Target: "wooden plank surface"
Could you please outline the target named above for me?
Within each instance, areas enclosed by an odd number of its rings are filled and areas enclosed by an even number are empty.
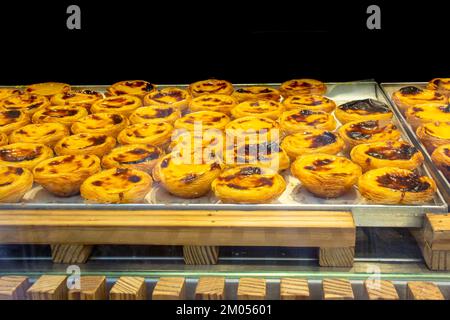
[[[30,284],[27,277],[23,276],[4,276],[0,278],[0,300],[25,300],[27,297],[26,292],[30,286]]]
[[[394,285],[391,281],[383,280],[375,280],[369,279],[364,282],[364,284],[369,300],[399,300],[399,296],[396,289]]]
[[[217,264],[219,255],[219,247],[215,246],[183,246],[183,255],[185,264],[192,265],[210,265]]]
[[[309,287],[307,279],[293,278],[282,278],[280,281],[280,300],[304,300],[309,299],[310,295]]]
[[[266,300],[266,280],[261,278],[240,278],[238,286],[237,296],[238,300]]]
[[[429,244],[432,250],[450,250],[450,214],[426,214],[424,224],[424,237],[425,241]]]
[[[225,299],[225,277],[201,277],[198,281],[195,293],[195,298],[199,300],[221,300]]]
[[[106,276],[80,276],[80,289],[70,289],[68,293],[68,300],[107,300],[106,285]]]
[[[89,246],[81,245],[68,245],[56,244],[51,246],[52,259],[54,263],[72,264],[85,263],[89,258],[93,248],[93,246],[87,245]]]
[[[445,300],[443,295],[438,286],[433,283],[429,282],[424,282],[419,281],[415,282],[407,282],[407,298],[413,300]]]
[[[110,300],[146,300],[146,288],[145,279],[141,277],[130,277],[124,276],[126,277],[120,277],[111,289],[110,294]]]
[[[338,248],[325,248],[321,247],[319,250],[319,265],[325,267],[351,267],[353,266],[355,251],[354,247]]]
[[[325,300],[353,300],[354,298],[353,290],[350,281],[346,279],[323,279],[322,285],[323,289],[323,296]]]
[[[43,275],[28,289],[27,293],[30,299],[35,300],[67,300],[68,295],[67,282],[66,284],[67,277],[58,275]]]
[[[158,281],[154,289],[152,296],[152,300],[181,300],[185,299],[185,294],[186,289],[185,278],[181,277],[161,277]]]

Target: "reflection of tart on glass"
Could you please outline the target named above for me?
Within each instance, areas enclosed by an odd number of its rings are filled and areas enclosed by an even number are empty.
[[[336,198],[346,193],[355,185],[362,173],[361,168],[356,164],[346,158],[333,155],[323,154],[310,154],[301,156],[292,164],[291,169],[292,174],[299,179],[304,187],[314,195],[325,198]]]
[[[71,88],[69,84],[54,82],[48,82],[44,83],[40,83],[28,85],[25,90],[28,93],[32,94],[45,96],[50,97],[57,94],[62,93],[68,92]]]
[[[436,190],[435,182],[430,178],[425,176],[420,176],[416,173],[410,170],[390,167],[369,170],[359,178],[358,185],[360,193],[370,202],[384,204],[419,204],[431,201]]]
[[[336,121],[332,115],[323,111],[316,111],[305,109],[301,109],[299,110],[292,110],[283,112],[279,120],[281,129],[287,134],[290,134],[298,132],[302,132],[306,129],[312,128],[328,130],[334,130],[336,127]]]
[[[95,114],[91,114],[74,122],[71,127],[71,131],[76,134],[85,132],[88,133],[93,133],[104,134],[109,136],[116,137],[119,133],[121,131],[128,126],[129,123],[127,118],[123,115],[111,113],[97,113]]]
[[[281,144],[282,148],[286,151],[290,158],[294,160],[299,156],[306,154],[320,153],[333,154],[337,154],[343,150],[345,146],[344,142],[336,133],[320,129],[305,129],[304,131],[289,135],[284,138]]]
[[[124,168],[114,168],[112,169],[106,170],[93,175],[86,179],[81,186],[80,191],[83,198],[89,201],[100,203],[137,203],[143,201],[146,195],[150,191],[152,184],[152,180],[151,176],[144,172],[139,170]]]
[[[196,82],[190,84],[188,89],[192,96],[195,97],[205,94],[220,94],[231,95],[234,90],[233,86],[230,82],[223,80],[211,79],[207,79],[209,80],[204,80]]]
[[[278,123],[272,119],[261,117],[251,116],[236,119],[228,123],[226,127],[227,141],[231,141],[232,144],[234,140],[248,141],[254,143],[259,143],[267,141],[279,141],[281,138],[281,134]]]
[[[76,121],[87,116],[89,114],[84,107],[78,106],[50,106],[40,110],[33,115],[32,119],[34,123],[59,123],[69,127]]]
[[[226,114],[220,112],[210,111],[200,111],[198,112],[190,113],[181,118],[176,120],[173,126],[178,129],[184,129],[192,131],[194,130],[198,130],[200,131],[210,129],[222,129],[229,123],[230,119]]]
[[[33,94],[22,93],[20,94],[16,94],[9,97],[0,101],[0,108],[7,110],[20,110],[30,115],[50,105],[49,100],[45,96],[41,96]]]
[[[281,84],[280,89],[282,96],[286,98],[290,96],[297,95],[322,95],[326,93],[327,89],[326,85],[322,82],[317,80],[311,79],[294,79],[285,82]]]
[[[280,103],[275,101],[269,100],[254,100],[252,101],[245,101],[239,104],[231,110],[231,113],[234,118],[240,118],[248,116],[256,116],[260,117],[269,118],[276,121],[284,110],[284,106]]]
[[[442,172],[446,178],[446,179],[450,181],[450,144],[445,144],[447,145],[442,145],[440,146],[433,152],[431,157],[434,163]]]
[[[115,83],[110,87],[107,90],[110,94],[115,95],[127,95],[125,94],[137,96],[142,98],[142,97],[151,92],[156,91],[156,86],[146,81],[140,80],[131,80],[127,81],[123,81]]]
[[[326,97],[319,95],[293,95],[295,96],[290,96],[283,100],[283,104],[287,110],[302,109],[306,109],[316,111],[318,110],[330,113],[336,108],[336,103],[332,100]]]
[[[434,90],[448,97],[450,97],[450,78],[435,78],[430,81],[427,86],[427,89]]]
[[[15,143],[0,147],[0,165],[26,168],[31,170],[40,162],[49,158],[53,157],[53,151],[48,147],[42,144],[32,143]]]
[[[353,147],[359,144],[383,141],[394,140],[394,141],[399,139],[401,135],[396,126],[389,121],[381,120],[369,120],[365,121],[358,121],[350,122],[346,124],[339,128],[338,132],[342,139],[351,147]]]
[[[424,159],[422,154],[415,147],[408,143],[403,141],[387,141],[385,142],[378,142],[367,144],[362,144],[354,147],[350,153],[352,161],[360,165],[364,171],[386,167],[394,167],[412,170],[418,167],[422,164]]]
[[[450,144],[450,122],[434,122],[430,123],[426,123],[418,127],[416,133],[419,138],[429,152],[432,153],[434,149],[442,145],[446,144]]]
[[[142,106],[142,102],[140,98],[130,95],[122,95],[118,96],[110,96],[103,99],[97,101],[92,105],[91,110],[92,113],[112,113],[121,114],[127,116],[129,116],[133,111]]]
[[[0,88],[0,100],[2,100],[16,94],[20,94],[22,92],[18,89],[10,88]]]
[[[24,112],[20,110],[0,110],[0,132],[9,135],[13,131],[29,123],[30,123],[30,119],[28,115]]]
[[[21,201],[25,193],[29,191],[32,187],[33,183],[33,176],[31,172],[27,169],[9,166],[0,166],[0,202],[5,203],[15,203]]]
[[[29,143],[41,143],[46,145],[52,147],[61,139],[69,135],[69,131],[68,128],[61,124],[57,123],[42,123],[40,124],[30,124],[23,127],[12,132],[9,139],[11,144],[12,143],[24,142]]]
[[[450,105],[428,104],[421,105],[417,105],[408,109],[406,112],[406,117],[409,124],[416,130],[420,125],[427,123],[440,122],[450,122]]]
[[[36,182],[40,184],[45,189],[56,196],[63,197],[68,197],[79,193],[81,184],[89,177],[101,170],[99,157],[93,155],[65,155],[45,160],[39,163],[33,170],[33,174]]]
[[[212,189],[217,197],[224,202],[231,203],[268,203],[278,198],[285,191],[286,184],[282,176],[272,169],[255,165],[248,165],[244,166],[240,166],[226,170],[215,179],[212,184]]]
[[[393,93],[392,98],[393,100],[402,112],[406,112],[408,108],[419,104],[436,103],[441,104],[445,104],[448,102],[448,98],[440,93],[433,90],[423,89],[413,86],[407,86],[409,87],[404,87],[397,91]]]
[[[130,115],[129,119],[132,124],[151,122],[157,122],[164,121],[173,124],[177,119],[181,117],[181,113],[179,109],[175,107],[169,105],[165,106],[161,105],[162,106],[151,106],[141,107],[137,109]]]
[[[137,144],[141,143],[146,144],[150,144],[164,148],[170,143],[170,139],[173,131],[173,126],[166,122],[162,121],[160,122],[140,123],[129,126],[120,132],[117,139],[119,143],[124,144]]]
[[[189,107],[192,112],[201,111],[212,111],[221,112],[230,115],[231,110],[237,105],[237,101],[233,97],[229,95],[217,94],[205,94],[195,98],[190,102]]]
[[[232,95],[238,102],[242,102],[252,100],[270,100],[278,102],[280,101],[281,97],[279,90],[270,87],[262,86],[246,86],[248,87],[243,87],[235,90]]]
[[[188,91],[183,89],[178,88],[168,87],[169,88],[164,88],[157,91],[152,92],[146,95],[143,100],[145,105],[156,106],[169,106],[177,109],[181,111],[185,110],[188,106],[191,99],[191,97]]]
[[[100,157],[109,152],[116,145],[116,141],[113,137],[103,134],[81,133],[66,137],[57,142],[54,148],[55,153],[58,155],[95,155]]]
[[[50,100],[53,105],[70,105],[81,106],[85,108],[89,111],[93,103],[98,100],[103,98],[102,94],[98,92],[90,90],[78,90],[76,91],[72,91],[63,93],[59,93],[52,96]]]
[[[366,99],[362,100],[356,100],[345,103],[339,106],[336,110],[335,115],[338,120],[343,124],[353,121],[372,120],[390,120],[393,114],[389,107],[384,103],[377,100],[371,99]]]
[[[4,133],[0,132],[0,146],[6,145],[8,144],[8,140],[9,140],[7,135]]]
[[[157,161],[163,154],[161,149],[152,145],[146,144],[132,144],[115,148],[102,158],[102,166],[107,169],[112,168],[127,168],[145,171],[150,174]]]

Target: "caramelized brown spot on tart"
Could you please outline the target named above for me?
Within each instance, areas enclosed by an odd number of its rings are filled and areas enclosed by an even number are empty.
[[[377,100],[371,99],[365,99],[361,100],[357,100],[346,103],[339,106],[339,110],[340,109],[344,111],[350,110],[353,111],[363,111],[369,113],[389,113],[390,111],[389,107],[385,104]]]
[[[27,149],[22,149],[18,148],[14,149],[4,149],[0,150],[0,157],[3,161],[14,162],[30,161],[33,160],[41,155],[42,148],[39,146],[34,149],[35,150]]]
[[[384,127],[380,127],[378,121],[370,120],[369,121],[365,121],[354,124],[351,125],[347,131],[347,136],[355,140],[358,140],[369,139],[373,134],[380,133],[384,130]],[[396,129],[395,125],[392,129]]]
[[[132,176],[128,177],[128,181],[133,182],[131,183],[136,183],[142,180],[141,179],[140,177],[135,175],[130,175]]]
[[[11,119],[15,119],[20,117],[21,113],[19,110],[7,110],[2,112],[5,116],[7,118]]]
[[[406,86],[408,87],[404,87],[399,90],[402,94],[407,95],[415,95],[419,94],[423,92],[423,90],[414,86]]]
[[[163,168],[167,168],[169,164],[170,160],[170,158],[166,158],[161,162],[160,167]]]
[[[56,118],[68,117],[76,115],[78,112],[77,110],[71,109],[58,109],[50,108],[42,113],[43,116],[47,116],[51,117]],[[42,115],[41,118],[43,118]]]
[[[318,159],[320,160],[315,160],[312,165],[308,166],[305,166],[305,169],[313,171],[324,171],[329,169],[325,168],[324,167],[334,162],[334,160],[330,159]]]
[[[421,181],[420,177],[414,173],[410,173],[406,175],[402,174],[388,173],[380,176],[376,179],[380,186],[396,190],[403,192],[421,192],[426,190],[430,187],[429,183],[425,181]]]
[[[375,147],[368,149],[365,153],[370,156],[378,159],[395,160],[408,160],[412,158],[414,154],[419,151],[413,146],[406,144],[402,144],[399,148],[395,148],[391,146]]]
[[[446,148],[444,150],[445,155],[448,157],[450,157],[450,149]]]
[[[174,109],[172,108],[169,108],[165,109],[155,109],[156,113],[156,117],[159,118],[164,118],[170,116],[174,111]],[[150,118],[152,117],[144,116],[144,118]]]
[[[94,181],[93,180],[92,185],[97,186],[102,186],[103,182],[102,184],[102,181],[100,181],[96,180],[98,181]]]
[[[123,118],[119,115],[115,114],[111,114],[113,115],[110,115],[110,117],[114,123],[114,124],[118,124],[122,122],[123,120]]]
[[[195,181],[198,177],[198,175],[194,173],[190,173],[192,174],[189,174],[182,178],[180,181],[186,184],[189,184]]]
[[[311,140],[310,148],[314,148],[322,147],[328,145],[329,145],[336,142],[337,138],[335,134],[331,132],[327,131],[319,135],[312,136],[307,138]]]
[[[90,143],[91,141],[91,145],[90,145],[83,148],[87,148],[93,146],[100,145],[106,142],[107,136],[103,135],[101,136],[92,136],[87,139]]]

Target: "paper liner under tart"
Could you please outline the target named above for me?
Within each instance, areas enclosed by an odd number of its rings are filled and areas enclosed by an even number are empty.
[[[423,143],[427,150],[431,153],[438,147],[446,144],[450,144],[450,122],[432,122],[430,123],[426,123],[422,125],[417,128],[416,133],[421,142]]]
[[[275,101],[269,100],[254,100],[252,101],[245,101],[241,103],[234,107],[231,111],[231,115],[235,118],[240,118],[248,116],[254,116],[268,118],[273,120],[277,120],[280,116],[284,110],[284,106],[280,103]]]
[[[332,115],[323,111],[316,111],[305,109],[297,109],[283,112],[279,119],[280,127],[282,131],[286,134],[294,134],[292,133],[302,132],[306,129],[312,128],[328,130],[334,130],[336,127],[336,121]]]
[[[303,186],[310,192],[319,197],[326,198],[336,198],[348,192],[355,185],[362,173],[361,167],[344,157],[334,155],[322,154],[311,154],[298,157],[291,166],[291,173],[300,180]]]
[[[81,106],[49,106],[38,111],[33,115],[32,120],[33,123],[59,123],[64,125],[70,129],[71,125],[78,120],[83,118],[87,116],[88,114],[87,110]]]
[[[204,94],[220,94],[231,95],[234,90],[233,85],[229,82],[225,80],[211,79],[199,81],[193,83],[189,85],[188,90],[193,97],[197,97]]]
[[[1,100],[5,99],[16,94],[20,94],[22,92],[18,89],[14,88],[0,88],[0,100]]]
[[[101,161],[102,167],[107,169],[112,168],[129,168],[143,171],[151,174],[153,168],[157,162],[164,154],[162,150],[155,146],[147,144],[131,144],[129,145],[121,146],[114,149],[104,156]]]
[[[280,89],[281,94],[285,98],[295,95],[323,95],[326,93],[327,89],[326,85],[322,82],[318,80],[310,79],[294,79],[285,82],[281,84]]]
[[[444,104],[448,103],[448,98],[444,95],[436,91],[427,89],[423,89],[413,86],[404,87],[393,93],[392,98],[393,100],[402,112],[405,113],[407,110],[409,108],[416,105],[421,104],[433,103]]]
[[[275,200],[283,193],[286,188],[286,183],[281,175],[274,170],[265,167],[254,165],[246,165],[224,170],[212,183],[212,189],[218,199],[226,203],[268,203]]]
[[[122,95],[118,96],[110,96],[99,100],[94,103],[91,108],[91,113],[111,113],[120,114],[125,116],[129,116],[133,111],[142,106],[142,102],[140,98],[136,96],[128,95]]]
[[[361,100],[356,100],[345,103],[337,107],[335,114],[336,118],[343,124],[354,121],[373,120],[389,120],[392,118],[393,114],[389,107],[384,103],[380,101],[372,99],[365,99]]]
[[[206,94],[197,97],[191,100],[189,104],[189,108],[192,112],[203,111],[210,111],[221,112],[230,115],[232,109],[236,107],[238,104],[237,100],[233,97],[229,95],[219,94]]]
[[[112,84],[107,90],[109,94],[114,95],[130,95],[137,96],[142,98],[148,93],[156,91],[156,87],[155,85],[143,80],[130,80],[126,81],[122,81]]]
[[[154,105],[150,106],[141,107],[137,109],[130,115],[129,119],[132,124],[154,122],[159,122],[164,121],[172,124],[181,117],[181,111],[176,107],[168,105],[164,106],[163,105],[159,106]]]
[[[324,96],[318,95],[294,95],[290,96],[283,100],[283,104],[287,110],[306,109],[316,111],[318,110],[330,113],[336,108],[336,103],[332,100]]]
[[[232,95],[239,103],[246,101],[259,100],[270,100],[278,102],[281,100],[281,96],[280,91],[276,89],[271,87],[263,86],[247,86],[245,87],[239,88],[234,91]]]
[[[448,97],[450,97],[450,78],[434,78],[428,83],[427,88],[427,89],[432,90],[434,90]]]
[[[98,173],[91,176],[84,181],[81,186],[80,191],[82,197],[90,202],[105,203],[142,203],[146,195],[150,190],[152,186],[152,180],[151,176],[143,171],[125,168],[112,168]]]
[[[79,133],[83,133],[104,134],[112,137],[116,137],[119,133],[127,127],[129,123],[128,119],[124,116],[119,114],[109,113],[98,113],[94,114],[91,114],[74,122],[71,127],[71,131],[75,134]]]
[[[0,203],[16,203],[21,201],[25,193],[29,191],[32,187],[33,183],[33,176],[30,170],[24,168],[20,168],[11,166],[0,165]]]
[[[0,109],[7,110],[19,110],[29,115],[31,115],[40,110],[50,105],[50,101],[44,96],[36,95],[37,94],[19,93],[21,94],[16,94],[2,100],[0,100]]]
[[[144,96],[143,101],[145,106],[165,106],[169,107],[176,108],[181,111],[183,111],[188,108],[188,106],[191,100],[191,96],[187,90],[173,87],[165,88],[152,92]]]
[[[397,127],[389,121],[383,120],[369,120],[365,121],[356,121],[347,123],[342,126],[338,129],[338,133],[350,149],[359,144],[393,140],[393,141],[398,140],[401,136],[401,134]]]
[[[116,139],[112,137],[104,134],[81,133],[65,137],[57,142],[54,148],[55,153],[58,155],[95,155],[101,157],[106,154],[115,147],[116,143]]]
[[[259,143],[271,141],[279,142],[282,137],[282,133],[277,122],[271,119],[262,117],[253,116],[249,116],[236,119],[228,123],[225,129],[228,143],[236,143],[233,141],[240,141],[240,143],[247,141],[250,143]]]
[[[432,159],[434,163],[442,172],[446,178],[446,179],[450,181],[450,143],[448,144],[439,146],[439,147],[435,149],[431,156]]]
[[[28,115],[24,111],[18,110],[0,110],[0,132],[8,135],[15,130],[20,128],[30,123],[30,119]]]
[[[171,153],[160,159],[153,169],[153,176],[156,181],[159,181],[165,190],[174,195],[183,198],[197,198],[202,196],[210,191],[212,182],[220,173],[222,171],[223,165],[218,162],[213,161],[211,162],[197,161],[193,158],[185,158],[173,153]]]
[[[337,154],[343,150],[345,146],[345,143],[337,133],[320,129],[313,129],[311,128],[285,137],[280,145],[286,152],[293,161],[298,157],[305,154],[323,153],[332,155]]]
[[[58,141],[70,134],[69,129],[62,124],[56,123],[42,123],[38,124],[30,124],[26,125],[19,129],[14,130],[11,134],[9,138],[10,143],[26,142],[27,143],[41,143],[46,145],[52,148]]]
[[[367,144],[361,144],[356,146],[352,149],[350,154],[352,161],[356,163],[362,167],[364,172],[369,170],[386,167],[394,167],[411,170],[418,168],[423,163],[424,158],[420,151],[409,143],[402,141],[387,141],[385,142],[378,142]]]
[[[39,83],[28,85],[25,90],[25,92],[32,94],[46,96],[50,98],[52,96],[60,93],[64,93],[70,91],[71,88],[69,84],[56,82],[46,82],[44,83]]]
[[[128,126],[120,132],[117,138],[118,142],[122,144],[137,144],[141,143],[146,144],[151,144],[155,146],[159,146],[164,149],[170,142],[173,130],[173,126],[166,122],[162,121],[160,122],[140,123]]]
[[[422,204],[428,202],[433,199],[433,196],[436,191],[436,187],[435,183],[431,178],[424,176],[420,176],[416,173],[410,170],[390,167],[369,170],[359,178],[358,183],[359,192],[369,202],[381,204]]]
[[[406,117],[407,121],[415,130],[421,125],[426,123],[443,122],[450,122],[450,105],[434,104],[422,104],[409,108],[406,112]]]
[[[90,90],[76,90],[63,93],[59,93],[52,96],[50,100],[53,105],[69,105],[80,106],[84,107],[88,111],[90,111],[92,104],[99,100],[103,98],[103,94],[96,91]]]
[[[41,185],[45,189],[51,193],[59,197],[67,197],[75,195],[79,193],[81,184],[89,177],[101,171],[100,160],[96,155],[64,155],[41,161],[33,170],[34,180]]]
[[[230,122],[230,118],[224,113],[212,111],[200,111],[188,114],[179,119],[174,122],[174,127],[177,129],[184,129],[192,131],[201,131],[211,129],[217,129],[222,130]]]
[[[49,158],[53,157],[53,153],[52,149],[48,147],[43,144],[31,143],[15,143],[0,147],[0,166],[8,166],[26,168],[31,170],[40,162]]]

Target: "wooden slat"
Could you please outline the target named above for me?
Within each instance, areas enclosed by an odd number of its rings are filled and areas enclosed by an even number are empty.
[[[225,277],[201,277],[198,281],[195,293],[195,298],[199,300],[221,300],[225,299]]]
[[[54,263],[73,264],[85,263],[89,258],[93,248],[93,246],[89,245],[70,245],[54,244],[56,245],[51,245],[52,259]]]
[[[309,299],[310,295],[308,282],[306,279],[292,278],[282,278],[280,281],[280,300],[304,300]]]
[[[30,286],[29,282],[27,277],[23,276],[5,276],[0,278],[0,300],[25,300],[27,297],[26,292]]]
[[[110,294],[110,300],[146,300],[146,288],[145,279],[141,277],[120,277],[111,289]]]
[[[241,278],[239,281],[237,295],[238,300],[262,300],[266,299],[266,280],[261,278]]]
[[[374,280],[370,279],[365,281],[364,284],[369,300],[399,300],[399,296],[395,287],[392,282],[385,280]]]
[[[68,300],[107,300],[106,285],[106,277],[102,276],[80,276],[80,289],[70,289],[68,293]]]
[[[185,299],[185,279],[182,277],[161,277],[155,287],[152,296],[152,300],[181,300]]]
[[[425,241],[429,244],[432,250],[439,250],[441,251],[446,250],[450,250],[450,214],[428,214],[425,216],[424,229],[424,237]]]
[[[319,265],[325,267],[352,267],[354,260],[354,254],[355,252],[354,247],[338,248],[322,248],[322,246],[319,250]]]
[[[443,295],[438,286],[433,283],[429,282],[423,282],[417,281],[419,282],[407,282],[407,298],[413,300],[445,300]]]
[[[68,292],[66,280],[67,278],[66,276],[52,275],[43,275],[26,291],[30,299],[35,300],[67,300],[68,295],[67,294]]]
[[[353,290],[350,282],[346,279],[324,279],[322,283],[323,287],[323,296],[325,300],[353,300],[354,298]]]
[[[183,252],[184,262],[189,265],[208,265],[217,264],[219,255],[219,247],[215,246],[183,246]]]
[[[450,271],[450,250],[440,250],[432,249],[432,245],[429,244],[425,239],[425,230],[421,229],[410,229],[410,231],[415,238],[420,249],[422,253],[424,260],[426,264],[431,270],[440,271]]]

